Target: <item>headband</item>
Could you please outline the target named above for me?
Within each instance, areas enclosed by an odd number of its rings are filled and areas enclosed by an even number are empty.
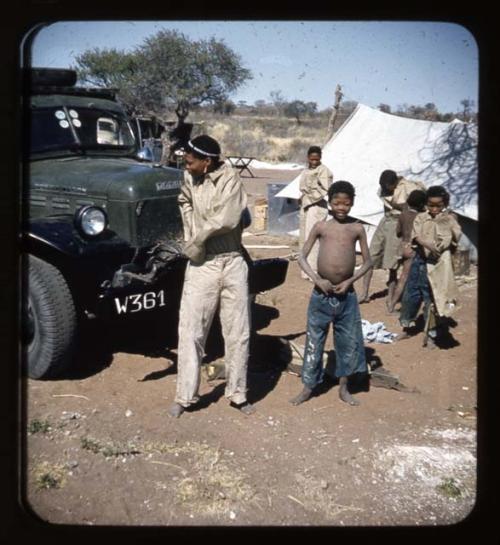
[[[188,141],[188,146],[197,152],[203,155],[211,157],[219,157],[220,154],[218,153],[210,153],[199,148],[193,145],[191,141]]]

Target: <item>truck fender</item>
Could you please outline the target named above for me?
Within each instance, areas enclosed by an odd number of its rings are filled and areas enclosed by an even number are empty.
[[[76,257],[81,253],[84,243],[79,237],[73,224],[73,216],[68,217],[48,218],[43,218],[30,220],[23,234],[27,252],[30,253],[32,249],[43,249],[49,253],[64,254],[69,257],[72,256]]]

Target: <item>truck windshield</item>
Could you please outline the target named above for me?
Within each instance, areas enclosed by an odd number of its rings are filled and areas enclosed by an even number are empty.
[[[75,149],[88,150],[128,150],[135,147],[135,139],[127,120],[114,112],[90,108],[51,107],[32,109],[30,133],[32,153],[40,153],[53,150]]]

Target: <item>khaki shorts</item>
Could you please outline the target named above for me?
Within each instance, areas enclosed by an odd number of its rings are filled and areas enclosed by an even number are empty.
[[[398,218],[393,215],[388,215],[383,217],[376,230],[371,240],[369,249],[373,264],[373,269],[397,269],[400,261],[400,246],[401,240],[396,233]]]

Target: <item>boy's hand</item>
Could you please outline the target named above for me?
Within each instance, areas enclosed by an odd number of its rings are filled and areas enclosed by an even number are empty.
[[[346,293],[351,285],[351,283],[349,280],[345,280],[334,286],[334,290],[333,288],[334,293],[338,294],[342,294]]]
[[[195,243],[193,239],[184,244],[183,250],[183,254],[187,257],[194,263],[202,263],[205,257],[205,252],[203,244],[199,245]]]
[[[440,257],[440,253],[439,251],[434,244],[430,243],[428,243],[427,246],[427,248],[430,252],[433,258],[438,258]]]
[[[411,247],[411,245],[405,245],[403,248],[402,253],[402,257],[406,259],[412,258],[414,254],[414,250]]]
[[[327,295],[331,294],[334,290],[334,286],[333,285],[330,281],[326,279],[320,278],[315,283],[318,288],[326,295]]]

